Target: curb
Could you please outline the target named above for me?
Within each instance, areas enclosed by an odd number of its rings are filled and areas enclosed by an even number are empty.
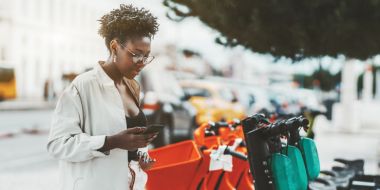
[[[29,128],[24,128],[19,131],[13,132],[4,132],[0,133],[0,140],[2,140],[14,138],[18,136],[19,135],[25,134],[28,135],[35,135],[48,134],[49,130],[49,129],[30,128]]]
[[[0,112],[5,111],[22,111],[39,110],[51,110],[55,108],[55,104],[53,105],[36,106],[0,106]]]
[[[34,102],[28,101],[30,102],[24,102],[21,101],[17,102],[0,102],[0,112],[3,111],[19,111],[38,110],[47,110],[54,109],[56,105],[56,103],[55,101],[49,102],[39,102],[41,101]]]
[[[0,133],[0,140],[4,139],[13,138],[15,136],[16,136],[17,133],[7,132],[9,133]]]

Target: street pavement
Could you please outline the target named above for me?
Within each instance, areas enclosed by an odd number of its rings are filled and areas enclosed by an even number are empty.
[[[0,101],[0,112],[9,111],[15,111],[30,110],[28,111],[43,110],[52,109],[54,108],[56,104],[56,100],[48,101],[44,101],[43,99],[35,98],[33,99],[19,99],[3,101]]]
[[[53,113],[52,109],[48,110],[33,110],[11,111],[0,111],[0,136],[11,133],[17,135],[23,132],[34,130],[48,130],[50,125],[51,118]]]
[[[15,190],[50,190],[57,189],[56,187],[58,182],[57,161],[53,159],[47,154],[46,149],[47,134],[49,129],[53,109],[42,106],[35,106],[32,104],[29,104],[22,106],[26,109],[15,110],[17,109],[9,109],[5,110],[6,106],[0,107],[4,110],[0,110],[0,189]]]
[[[47,154],[46,149],[47,134],[29,134],[25,135],[20,135],[14,138],[0,140],[0,148],[1,152],[0,157],[0,189],[15,190],[51,190],[56,189],[58,173],[57,172],[57,161],[53,159]]]

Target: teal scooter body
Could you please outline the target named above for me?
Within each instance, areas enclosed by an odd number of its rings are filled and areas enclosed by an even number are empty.
[[[287,150],[287,155],[292,162],[293,168],[293,170],[295,170],[297,183],[297,187],[293,189],[302,190],[307,190],[308,184],[308,177],[305,166],[303,158],[301,152],[297,147],[289,145],[286,150]]]
[[[314,141],[313,140],[308,138],[302,137],[299,143],[299,146],[301,151],[308,177],[309,181],[311,181],[317,178],[320,172],[320,163],[318,155],[318,152]]]
[[[282,150],[282,154],[278,153],[272,154],[272,158],[271,161],[273,174],[276,190],[307,190],[308,185],[308,181],[312,180],[318,177],[320,171],[320,167],[317,149],[313,140],[306,138],[302,138],[300,142],[300,149],[294,146],[289,145]]]
[[[271,157],[271,163],[272,173],[275,185],[276,190],[294,190],[294,187],[298,186],[297,184],[296,175],[295,171],[293,167],[292,161],[288,156],[278,153],[273,153]]]

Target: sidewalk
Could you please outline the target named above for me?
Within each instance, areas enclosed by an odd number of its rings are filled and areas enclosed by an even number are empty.
[[[46,150],[47,134],[31,135],[22,134],[15,138],[4,141],[0,141],[0,149],[4,154],[0,154],[0,190],[52,190],[57,189],[58,181],[59,177],[58,172],[58,161],[54,159],[48,154]]]
[[[0,102],[0,112],[3,111],[16,111],[35,110],[39,110],[54,109],[55,105],[56,105],[56,101],[45,101],[41,99],[18,99],[14,100],[4,101]]]
[[[324,118],[319,118],[316,122],[315,128],[316,135],[315,139],[317,146],[319,154],[321,165],[321,170],[330,170],[333,165],[339,165],[333,161],[334,158],[357,159],[365,159],[365,174],[375,174],[380,175],[380,170],[379,166],[380,160],[380,125],[377,129],[371,128],[362,130],[358,133],[345,133],[338,130],[331,125],[331,123]]]
[[[40,99],[25,99],[23,100],[19,100],[0,102],[0,141],[4,139],[14,138],[22,134],[30,134],[47,133],[50,125],[51,117],[55,107],[56,102],[47,102]]]

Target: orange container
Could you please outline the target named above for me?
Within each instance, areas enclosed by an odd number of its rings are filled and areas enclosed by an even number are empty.
[[[152,168],[147,172],[148,176],[148,181],[146,186],[148,190],[165,190],[169,189],[184,190],[188,190],[198,169],[199,165],[201,161],[201,154],[197,146],[193,141],[189,140],[170,145],[160,148],[149,151],[150,157],[156,159],[156,162]]]
[[[198,146],[200,146],[204,145],[205,133],[206,128],[210,127],[208,123],[204,123],[202,124],[195,130],[193,136],[194,134],[194,140]]]
[[[204,144],[202,145],[208,148],[210,148],[214,147],[216,150],[220,144],[221,146],[221,141],[220,137],[216,136],[209,136],[211,137],[206,137],[203,141]]]

